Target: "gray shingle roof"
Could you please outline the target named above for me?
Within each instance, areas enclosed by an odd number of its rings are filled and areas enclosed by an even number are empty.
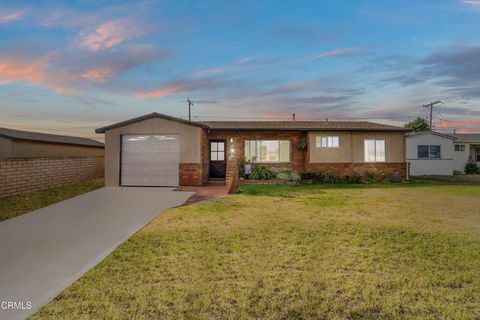
[[[305,130],[349,130],[372,131],[409,131],[411,130],[400,127],[363,121],[325,121],[320,121],[202,121],[203,124],[207,125],[210,130]]]
[[[96,133],[103,133],[107,130],[119,127],[140,121],[152,118],[161,118],[182,123],[189,125],[201,127],[210,130],[293,130],[297,131],[318,130],[348,130],[371,131],[395,131],[408,132],[412,130],[401,127],[394,126],[363,121],[278,121],[204,121],[198,122],[190,121],[170,116],[156,112],[103,127],[95,130]]]
[[[59,144],[78,145],[94,147],[103,148],[105,144],[92,139],[79,137],[58,135],[33,132],[4,128],[0,128],[0,136],[3,137],[14,140],[18,140],[31,141],[53,143]]]
[[[469,142],[476,143],[474,142],[480,143],[480,134],[451,134],[451,136],[455,137],[457,140],[454,142]]]

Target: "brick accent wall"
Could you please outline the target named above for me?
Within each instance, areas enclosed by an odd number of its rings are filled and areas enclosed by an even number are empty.
[[[227,160],[226,179],[226,186],[228,194],[237,193],[239,189],[238,161],[234,159],[230,160],[231,159]]]
[[[179,175],[180,173],[179,182],[180,186],[201,186],[203,183],[203,164],[189,163],[181,163],[179,167]]]
[[[234,138],[235,159],[239,160],[243,158],[245,153],[244,149],[245,145],[245,140],[291,140],[291,146],[290,163],[268,163],[254,164],[251,166],[265,166],[277,171],[289,169],[298,172],[305,172],[324,171],[333,168],[337,176],[349,176],[355,173],[363,174],[364,170],[373,170],[378,172],[391,171],[397,176],[406,180],[407,177],[406,162],[374,163],[309,163],[309,144],[305,150],[300,150],[296,147],[303,138],[308,142],[308,132],[282,131],[215,131],[207,132],[207,143],[201,147],[208,151],[208,139],[225,139],[227,142],[227,153],[230,148],[230,138]]]
[[[256,164],[253,166],[265,166],[277,169],[278,170],[283,170],[288,169],[300,172],[304,172],[306,157],[308,150],[300,150],[296,147],[302,139],[307,139],[307,132],[285,131],[213,131],[207,133],[208,139],[225,139],[227,142],[227,153],[230,148],[230,138],[234,138],[235,158],[237,160],[243,159],[245,154],[245,140],[291,140],[290,152],[291,150],[290,159],[290,163],[268,163]]]
[[[41,190],[91,179],[99,178],[104,176],[104,156],[73,156],[71,157],[51,157],[29,158],[20,158],[0,159],[0,198],[23,193],[28,192]]]
[[[354,173],[358,174],[363,175],[366,170],[375,171],[379,173],[389,171],[393,172],[395,176],[403,179],[407,179],[407,163],[309,163],[306,167],[306,172],[325,171],[333,169],[335,171],[335,175],[343,177],[350,176]]]

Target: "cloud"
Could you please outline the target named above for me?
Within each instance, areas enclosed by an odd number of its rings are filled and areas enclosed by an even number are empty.
[[[111,48],[129,40],[141,37],[147,34],[147,27],[135,19],[131,17],[129,18],[122,18],[108,21],[101,24],[94,30],[81,32],[79,36],[79,42],[81,46],[86,48],[89,50],[94,52]]]
[[[463,0],[462,3],[471,5],[476,6],[480,6],[480,0]]]
[[[351,56],[359,52],[359,48],[345,48],[341,49],[337,49],[323,52],[310,58],[316,60],[318,60],[328,58],[335,58]]]
[[[438,50],[420,59],[412,59],[408,64],[402,63],[398,64],[397,67],[386,71],[388,75],[382,81],[388,84],[397,83],[403,86],[409,86],[421,83],[430,83],[442,89],[446,96],[452,99],[457,99],[480,98],[480,58],[480,46],[453,46]],[[389,64],[383,60],[383,64]]]
[[[19,10],[17,11],[0,14],[0,24],[4,24],[13,22],[19,20],[23,19],[25,17],[26,11],[24,10]]]
[[[160,88],[151,90],[137,92],[136,95],[137,97],[145,99],[154,98],[160,98],[172,95],[179,93],[183,93],[195,91],[200,90],[212,90],[224,86],[229,81],[224,79],[218,79],[206,78],[204,79],[194,79],[178,80],[164,84]]]
[[[34,84],[50,88],[59,93],[78,94],[90,89],[96,90],[107,86],[122,73],[133,69],[139,66],[154,62],[159,62],[169,56],[168,52],[156,49],[151,45],[136,45],[122,48],[122,50],[110,53],[90,53],[77,56],[67,51],[58,51],[45,54],[39,58],[15,57],[0,56],[0,81],[7,82],[21,82]]]
[[[80,77],[90,80],[98,82],[105,82],[109,79],[113,77],[113,70],[109,68],[105,67],[100,67],[102,68],[97,68],[88,70],[82,73],[81,73]]]

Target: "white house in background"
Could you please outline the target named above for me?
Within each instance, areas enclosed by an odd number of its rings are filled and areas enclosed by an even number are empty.
[[[454,145],[453,141],[457,138],[453,136],[439,133],[432,131],[425,131],[423,132],[408,134],[406,141],[407,152],[406,153],[407,161],[410,162],[410,175],[414,176],[425,175],[453,175],[454,167]]]
[[[480,166],[480,134],[452,134],[451,136],[455,137],[454,144],[454,171],[463,172],[464,170],[465,164],[471,161],[475,162]]]
[[[444,134],[432,131],[425,131],[423,132],[408,134],[406,141],[406,153],[407,161],[410,162],[410,175],[414,176],[423,175],[452,175],[455,173],[464,173],[464,169],[466,164],[471,161],[475,162],[480,165],[480,134]]]

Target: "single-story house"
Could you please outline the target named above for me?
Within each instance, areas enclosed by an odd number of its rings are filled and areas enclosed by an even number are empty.
[[[153,113],[97,129],[96,133],[105,133],[105,174],[107,186],[156,186],[201,185],[212,179],[225,179],[229,159],[241,160],[246,158],[253,162],[253,166],[262,165],[278,170],[292,170],[298,172],[309,172],[334,169],[337,175],[349,176],[355,172],[361,173],[365,170],[389,171],[402,178],[406,177],[405,137],[408,129],[370,122],[336,121],[190,121],[158,113]]]
[[[476,162],[480,164],[480,134],[445,134],[432,131],[425,131],[407,135],[407,159],[410,163],[410,173],[412,176],[427,175],[452,175],[455,173],[463,173],[465,166],[468,162]]]
[[[11,158],[51,157],[74,156],[104,156],[104,144],[95,140],[86,138],[58,135],[17,130],[5,128],[0,128],[0,159]]]
[[[453,142],[456,138],[450,135],[440,133],[432,131],[425,131],[409,134],[407,137],[407,159],[410,163],[410,175],[414,176],[425,175],[453,175],[453,167],[454,149]]]
[[[456,138],[454,141],[454,171],[462,173],[464,172],[465,164],[469,162],[475,162],[480,166],[480,134],[452,134],[452,136]]]

